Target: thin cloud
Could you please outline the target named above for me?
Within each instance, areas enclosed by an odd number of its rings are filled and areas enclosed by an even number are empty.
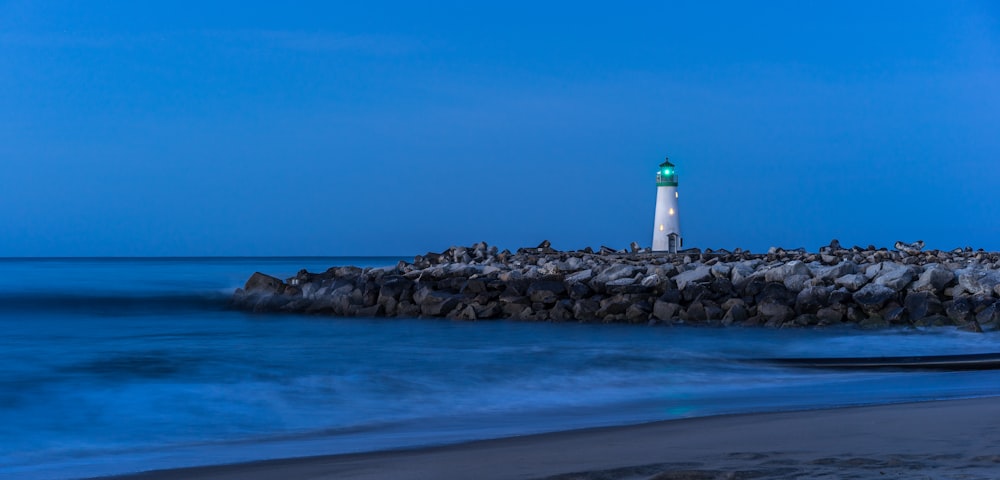
[[[393,36],[370,34],[355,35],[332,32],[311,32],[268,30],[257,30],[255,31],[241,31],[215,32],[213,36],[232,42],[238,42],[252,47],[282,50],[293,50],[311,52],[348,52],[378,55],[390,55],[408,53],[421,47],[416,41]]]
[[[112,47],[124,40],[125,37],[61,32],[44,33],[2,32],[0,36],[0,45],[11,47],[44,48],[107,48]]]
[[[373,34],[348,34],[333,32],[312,32],[269,30],[225,30],[217,31],[149,33],[125,35],[113,35],[73,32],[28,33],[24,32],[0,32],[0,46],[27,48],[58,49],[68,48],[99,49],[179,42],[201,42],[212,45],[251,50],[283,50],[322,53],[355,53],[373,55],[396,55],[408,53],[422,48],[421,44],[413,40],[394,36]]]

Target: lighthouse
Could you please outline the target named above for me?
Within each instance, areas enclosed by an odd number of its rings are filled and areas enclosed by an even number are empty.
[[[668,158],[658,167],[656,178],[657,190],[652,247],[653,251],[676,253],[683,245],[679,227],[678,190],[678,182],[675,167]]]

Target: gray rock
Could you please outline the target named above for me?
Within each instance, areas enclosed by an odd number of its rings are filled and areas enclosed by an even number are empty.
[[[413,288],[414,282],[404,277],[395,277],[384,280],[379,290],[379,297],[387,297],[399,300],[403,293]]]
[[[632,285],[636,283],[636,278],[625,277],[610,281],[605,284],[609,289],[612,287],[619,287]]]
[[[571,299],[578,300],[585,298],[591,294],[592,292],[591,288],[586,284],[581,282],[576,283],[572,283],[567,286],[567,290]]]
[[[891,324],[896,324],[905,323],[908,318],[908,313],[906,309],[902,307],[890,307],[885,310],[883,314],[884,319]]]
[[[763,289],[755,296],[757,303],[767,303],[767,302],[780,304],[788,306],[794,305],[797,293],[789,290],[781,283],[772,283],[764,283]]]
[[[918,320],[943,311],[941,303],[935,295],[930,292],[924,291],[912,292],[906,295],[903,305],[907,311],[911,320]]]
[[[857,291],[868,283],[869,279],[866,275],[859,273],[855,274],[847,274],[836,279],[834,283],[837,286],[843,287],[852,292]]]
[[[852,293],[847,289],[843,287],[834,288],[834,289],[830,294],[830,296],[828,300],[830,304],[843,304],[853,300],[852,297]]]
[[[734,285],[740,285],[747,281],[756,272],[755,267],[758,262],[751,262],[747,261],[734,264],[731,269],[731,280]]]
[[[958,278],[958,282],[964,291],[968,292],[974,295],[994,295],[994,290],[1000,283],[1000,272],[993,270],[965,269],[959,271]]]
[[[509,303],[502,306],[502,311],[505,318],[518,319],[522,319],[532,313],[531,308],[526,305],[515,303]]]
[[[353,315],[360,317],[365,317],[369,318],[382,316],[383,312],[384,313],[382,305],[372,305],[374,306],[362,307],[358,308]]]
[[[905,253],[912,255],[919,255],[924,247],[925,242],[921,240],[917,241],[912,243],[907,243],[900,241],[895,242],[894,248]]]
[[[729,279],[731,275],[732,269],[732,265],[727,264],[719,262],[711,266],[711,273],[714,277],[718,278],[722,278]]]
[[[462,295],[453,293],[434,290],[424,289],[424,293],[418,302],[422,315],[435,316],[441,316],[450,312],[455,309],[464,298]],[[417,300],[417,295],[415,294],[413,299]]]
[[[908,265],[900,264],[892,262],[882,262],[878,271],[874,274],[872,283],[886,286],[896,291],[902,290],[913,280],[914,276],[913,268]],[[871,276],[871,272],[865,272]]]
[[[799,313],[811,313],[828,304],[830,295],[834,288],[827,286],[811,286],[802,290],[797,294],[795,302],[795,310]]]
[[[575,302],[572,309],[573,317],[574,318],[579,321],[590,321],[597,318],[596,314],[600,307],[599,302],[589,299],[583,299]]]
[[[809,275],[795,274],[784,278],[783,284],[788,290],[796,293],[801,291],[809,285],[810,279]]]
[[[832,307],[827,307],[817,310],[816,315],[820,324],[829,325],[842,323],[844,315],[842,310]]]
[[[661,279],[658,275],[654,273],[647,276],[642,279],[640,283],[643,287],[652,288],[657,287],[661,283]]]
[[[644,302],[641,302],[630,305],[625,312],[626,320],[630,323],[645,323],[649,321],[651,314],[649,305]]]
[[[696,323],[705,322],[708,318],[706,310],[701,301],[695,301],[682,313],[681,318],[689,322]]]
[[[635,266],[627,264],[616,263],[602,270],[601,273],[594,277],[595,280],[604,283],[626,277],[633,277],[639,269]]]
[[[308,283],[301,285],[301,289],[302,295],[305,298],[311,299],[315,298],[317,292],[320,287],[315,283]]]
[[[862,287],[851,296],[855,302],[864,307],[880,307],[886,302],[896,296],[896,290],[884,285],[871,283]]]
[[[597,315],[600,319],[609,315],[624,314],[632,303],[621,294],[619,294],[604,299],[600,301],[600,308],[597,312]]]
[[[557,301],[566,290],[564,283],[559,281],[544,280],[534,282],[527,288],[526,295],[530,298],[532,302],[537,302],[547,304],[551,304]]]
[[[926,265],[923,272],[911,286],[911,290],[918,291],[929,291],[940,292],[950,283],[955,279],[955,274],[950,270],[935,264]]]
[[[995,329],[1000,323],[1000,304],[995,303],[988,306],[977,314],[975,318],[979,324],[989,326]]]
[[[254,272],[243,287],[244,291],[248,293],[265,294],[276,294],[283,290],[284,282],[278,278],[258,272]]]
[[[549,311],[549,316],[550,320],[558,322],[567,320],[573,317],[572,311],[573,303],[568,303],[564,300],[556,303]]]
[[[811,273],[809,267],[804,263],[797,260],[793,260],[779,265],[764,272],[764,277],[767,282],[783,282],[785,278],[794,275],[804,275],[809,277]]]
[[[738,324],[747,320],[748,316],[748,311],[743,303],[731,305],[725,312],[722,319],[722,323],[725,325]]]
[[[774,326],[779,326],[783,323],[795,317],[794,311],[788,306],[768,301],[758,305],[758,313],[765,318],[767,324]]]
[[[589,280],[593,277],[593,271],[590,269],[585,269],[569,275],[565,276],[565,281],[568,283],[585,282]]]
[[[963,325],[970,322],[973,318],[973,305],[970,297],[958,297],[954,300],[945,303],[945,313],[949,319],[957,325]]]
[[[566,260],[566,269],[569,271],[575,271],[579,270],[583,268],[583,262],[580,258],[576,257],[571,257]]]
[[[810,269],[814,278],[818,279],[824,282],[831,283],[837,279],[845,275],[857,273],[857,265],[850,261],[843,261],[833,265],[828,266],[818,265],[810,265]]]
[[[724,310],[728,310],[736,305],[740,305],[746,307],[746,302],[741,298],[729,298],[720,306]]]
[[[683,291],[689,284],[693,283],[704,282],[710,279],[711,275],[711,267],[702,265],[693,269],[677,274],[673,279],[679,290]]]
[[[665,302],[657,299],[653,306],[653,316],[662,321],[670,321],[677,318],[677,314],[680,308],[680,305],[676,303]]]

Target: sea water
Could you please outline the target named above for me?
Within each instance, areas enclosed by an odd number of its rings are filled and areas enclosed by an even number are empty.
[[[560,430],[730,413],[772,411],[995,395],[1000,394],[1000,374],[993,372],[838,372],[774,367],[744,360],[765,357],[920,355],[994,352],[1000,350],[1000,335],[963,333],[952,329],[907,330],[707,328],[492,321],[467,322],[438,319],[376,319],[246,313],[227,308],[232,291],[256,270],[286,278],[302,268],[320,272],[333,265],[394,265],[400,258],[328,258],[13,259],[0,259],[0,478],[76,478],[156,469],[284,457],[392,449]]]

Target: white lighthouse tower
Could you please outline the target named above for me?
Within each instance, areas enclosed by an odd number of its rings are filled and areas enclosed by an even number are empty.
[[[674,165],[670,162],[668,157],[659,166],[656,177],[657,189],[654,228],[652,246],[653,251],[676,253],[683,244],[679,226],[678,191],[678,183]]]

